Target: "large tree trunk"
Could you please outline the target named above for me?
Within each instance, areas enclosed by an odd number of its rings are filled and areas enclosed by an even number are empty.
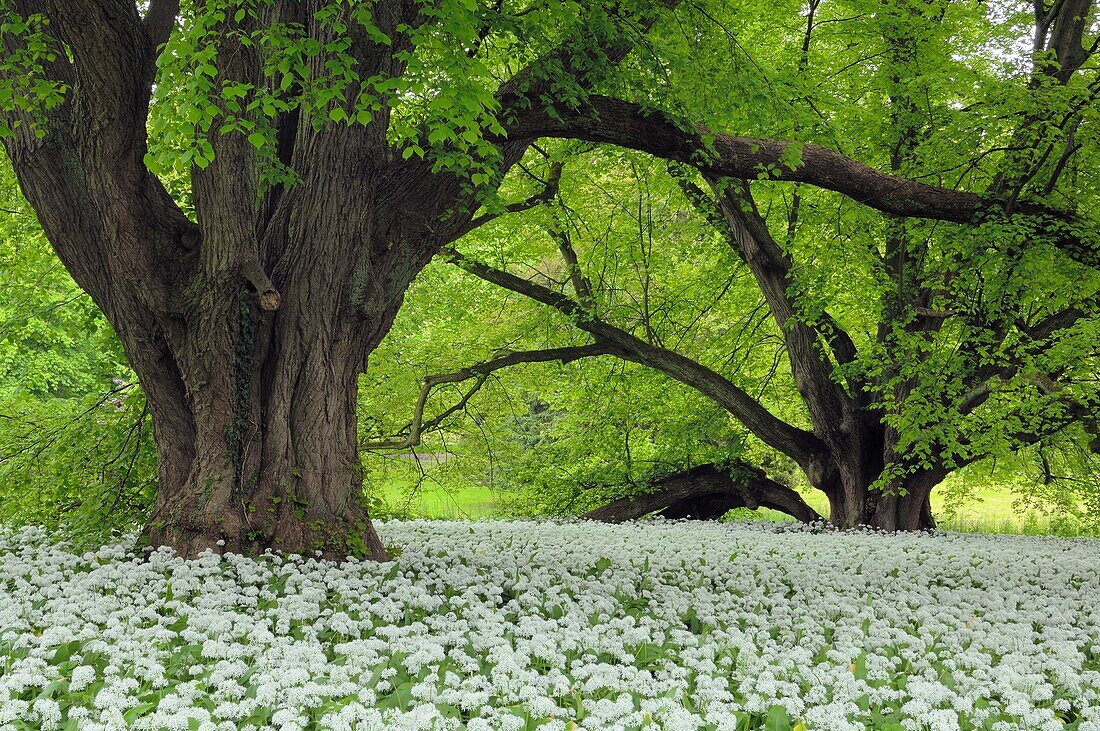
[[[145,532],[151,545],[167,545],[190,557],[205,549],[255,553],[267,548],[294,553],[319,553],[339,560],[348,555],[384,559],[385,553],[363,505],[356,432],[357,377],[365,355],[362,343],[344,340],[323,331],[310,332],[292,318],[293,292],[283,298],[290,307],[278,316],[258,313],[252,293],[242,290],[226,302],[213,304],[208,311],[228,309],[223,347],[206,337],[177,371],[140,373],[149,393],[158,450],[160,481],[156,505]],[[171,384],[175,379],[187,385],[183,400]]]
[[[300,174],[297,186],[261,187],[257,149],[242,133],[221,133],[218,119],[207,133],[215,158],[191,169],[195,222],[188,219],[145,165],[147,114],[158,46],[168,37],[176,11],[173,3],[154,0],[144,20],[133,3],[97,0],[19,0],[21,14],[48,13],[59,44],[47,74],[73,88],[36,134],[27,117],[5,144],[23,190],[62,262],[107,316],[148,396],[159,460],[157,503],[144,533],[149,542],[191,557],[204,550],[257,552],[267,548],[339,558],[351,555],[382,559],[385,553],[363,507],[356,434],[356,389],[368,355],[388,331],[406,288],[441,243],[437,220],[447,211],[471,207],[451,193],[453,179],[433,175],[428,162],[396,158],[386,142],[387,112],[378,112],[367,126],[313,125],[295,111],[276,118],[279,159]],[[217,84],[264,84],[256,47],[241,43],[235,28],[216,29],[209,41],[218,52]],[[353,52],[387,74],[400,75],[408,38],[394,32],[395,41],[384,48],[353,32]],[[388,2],[375,15],[381,29],[391,31],[417,14],[415,6]],[[284,2],[271,10],[284,21],[300,23],[307,4]],[[311,24],[307,31],[324,36],[325,24]]]
[[[930,495],[932,490],[947,474],[946,470],[937,469],[920,471],[904,479],[893,482],[876,495],[872,517],[872,524],[876,527],[890,531],[932,530],[937,527],[930,506]]]
[[[848,529],[866,526],[887,531],[903,531],[932,530],[937,526],[929,504],[932,488],[942,480],[947,471],[922,471],[905,479],[892,482],[881,489],[872,489],[873,479],[847,485],[843,490],[830,494],[830,522],[837,527]]]

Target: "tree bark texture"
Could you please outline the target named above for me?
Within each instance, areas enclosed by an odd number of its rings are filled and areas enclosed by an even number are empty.
[[[108,317],[148,395],[158,453],[159,482],[155,508],[144,533],[152,545],[167,545],[190,557],[205,549],[256,552],[266,548],[338,558],[354,554],[383,560],[385,553],[363,506],[356,433],[357,382],[371,352],[391,326],[406,287],[439,245],[429,225],[446,204],[406,182],[422,174],[415,164],[393,164],[380,126],[315,128],[290,115],[281,121],[287,159],[303,178],[300,186],[268,192],[260,205],[255,149],[239,134],[210,135],[217,156],[209,167],[192,171],[196,221],[189,221],[144,164],[146,116],[164,4],[154,2],[143,24],[133,3],[87,1],[23,3],[22,13],[45,12],[72,61],[61,50],[51,72],[74,87],[62,107],[51,112],[44,135],[36,136],[25,126],[5,142],[21,185],[62,261]],[[234,47],[227,33],[217,81],[258,81],[258,61],[246,48]],[[392,50],[357,49],[394,73],[401,72]],[[392,30],[402,18],[393,5],[377,19]]]

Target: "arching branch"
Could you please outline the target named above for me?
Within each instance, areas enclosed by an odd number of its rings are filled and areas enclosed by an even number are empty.
[[[615,501],[585,513],[582,517],[592,520],[613,523],[636,520],[653,513],[671,518],[715,519],[732,509],[743,507],[754,509],[765,507],[783,512],[803,522],[823,520],[821,516],[808,505],[796,491],[768,478],[762,470],[744,461],[739,461],[729,467],[706,464],[671,474],[650,484],[645,492]]]
[[[562,163],[554,162],[551,166],[549,175],[541,191],[521,201],[506,205],[498,211],[489,211],[476,217],[457,229],[448,237],[452,240],[456,240],[476,229],[497,219],[503,215],[517,213],[529,210],[549,202],[558,194],[563,167]]]
[[[721,233],[734,252],[748,264],[746,254],[738,243],[738,235],[727,218],[727,211],[717,200],[672,166],[671,173],[687,199],[706,220]],[[816,329],[818,335],[825,341],[838,365],[848,365],[858,358],[857,348],[849,335],[828,312],[822,311],[817,317],[820,324]],[[765,273],[779,279],[778,283],[785,298],[790,285],[786,283],[793,265],[788,256],[772,241],[771,245],[756,247],[761,255],[767,254],[756,264]],[[766,224],[760,217],[754,206],[752,211],[753,217],[761,220],[757,225],[767,230]],[[854,390],[858,390],[861,384],[849,382]],[[731,200],[728,204],[730,213],[735,212]],[[715,195],[721,195],[722,191],[714,190]],[[749,211],[741,211],[742,215],[749,215]],[[771,305],[773,317],[778,317]],[[773,239],[768,231],[768,239]]]
[[[997,201],[973,193],[942,188],[885,173],[822,146],[786,141],[739,137],[706,129],[665,112],[616,98],[591,95],[582,107],[534,108],[515,118],[508,128],[509,140],[529,140],[541,137],[556,137],[611,144],[644,152],[668,160],[690,164],[710,176],[806,183],[842,194],[862,204],[893,215],[971,224],[983,216],[1004,214]],[[1040,218],[1051,243],[1082,264],[1100,268],[1100,243],[1084,239],[1073,230],[1077,220],[1072,214],[1035,204],[1017,204],[1013,214]]]
[[[649,343],[594,316],[592,312],[565,295],[515,275],[467,258],[449,247],[443,251],[457,266],[479,278],[547,305],[574,319],[577,327],[594,337],[597,343],[606,347],[609,353],[657,370],[713,399],[766,444],[789,456],[808,469],[823,452],[824,446],[814,434],[791,425],[776,416],[746,392],[715,371],[678,353]]]
[[[610,350],[599,344],[513,352],[503,350],[491,360],[448,373],[427,376],[423,381],[411,421],[403,431],[408,431],[408,436],[403,438],[364,442],[359,445],[364,450],[399,450],[419,446],[424,433],[437,427],[453,414],[461,411],[482,386],[490,374],[501,369],[521,364],[560,361],[563,365],[582,358],[607,354]],[[459,401],[437,416],[425,421],[424,414],[427,402],[433,390],[441,384],[458,383],[475,378],[475,385],[465,393]]]

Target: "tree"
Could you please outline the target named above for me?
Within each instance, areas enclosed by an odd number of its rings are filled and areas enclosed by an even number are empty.
[[[60,259],[112,324],[147,395],[158,455],[157,502],[144,534],[149,541],[192,556],[202,550],[321,552],[329,556],[385,556],[362,503],[356,451],[356,390],[368,357],[389,330],[408,284],[436,253],[475,226],[479,206],[507,210],[491,195],[539,138],[570,138],[625,146],[695,167],[710,176],[802,182],[841,193],[890,214],[959,222],[1007,216],[1047,222],[1050,242],[1091,267],[1098,258],[1073,212],[1015,198],[951,190],[883,173],[825,147],[717,133],[624,92],[623,78],[645,78],[668,66],[657,42],[686,17],[718,36],[723,8],[623,2],[576,5],[395,0],[371,2],[204,2],[100,0],[12,0],[4,8],[0,89],[6,148],[22,188]],[[628,55],[639,42],[647,47],[644,59]]]
[[[829,497],[831,522],[844,527],[867,524],[891,530],[932,527],[929,494],[950,472],[982,459],[1047,442],[1071,427],[1081,427],[1085,441],[1096,441],[1095,273],[1053,259],[1032,245],[1034,233],[1026,227],[989,225],[937,232],[896,217],[848,223],[872,231],[872,256],[862,266],[848,250],[843,270],[849,287],[879,301],[876,311],[834,317],[835,305],[812,294],[813,269],[794,259],[799,253],[823,255],[812,239],[833,238],[814,212],[828,205],[804,189],[787,198],[763,185],[705,174],[702,187],[681,170],[674,173],[687,201],[717,230],[751,275],[784,343],[790,374],[804,408],[801,414],[779,414],[712,366],[661,345],[663,333],[648,312],[668,305],[648,303],[639,316],[622,309],[615,299],[645,301],[646,291],[623,291],[622,276],[608,275],[614,264],[588,244],[593,260],[582,266],[565,227],[550,217],[546,239],[561,252],[562,288],[545,278],[545,258],[534,281],[452,251],[457,265],[476,276],[560,311],[594,341],[585,347],[654,368],[710,397],[768,446],[796,461],[810,484]],[[1096,150],[1083,144],[1082,111],[1095,94],[1095,79],[1067,91],[1078,56],[1049,66],[1047,52],[1081,45],[1063,36],[1081,6],[1058,5],[1036,18],[1036,68],[1020,82],[1059,124],[1035,137],[1036,113],[1022,111],[1023,125],[1001,132],[1015,142],[1008,157],[970,176],[973,182],[1020,193],[1053,193],[1080,200],[1089,190],[1062,178]],[[931,65],[947,31],[939,5],[922,12],[900,3],[900,17],[882,11],[873,27],[882,31],[884,52],[895,57],[877,73],[890,114],[883,120],[886,159],[895,172],[915,174],[956,164],[930,138],[957,123],[952,105],[963,106],[945,85],[932,95],[928,87],[959,72],[951,67],[919,74],[917,61]],[[683,502],[683,484],[693,479],[699,491],[732,506],[729,486],[714,487],[714,476],[698,477],[699,467],[658,479],[637,503],[649,511]],[[798,67],[803,72],[817,5],[811,4]],[[966,150],[961,162],[971,173],[990,150]],[[764,494],[765,489],[751,468],[740,489]],[[558,203],[560,211],[575,211],[579,195]],[[585,272],[616,282],[601,289]],[[916,110],[913,96],[919,92],[926,101]],[[794,501],[787,513],[805,515]],[[538,350],[528,356],[541,358],[553,350]],[[1021,164],[1028,173],[1009,172]]]

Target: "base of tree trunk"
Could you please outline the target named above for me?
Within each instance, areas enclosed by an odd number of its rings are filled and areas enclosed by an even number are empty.
[[[194,558],[207,550],[217,553],[240,553],[248,555],[259,555],[269,549],[276,552],[321,557],[329,560],[342,561],[349,557],[385,561],[388,557],[379,536],[369,521],[344,518],[327,521],[304,521],[295,519],[281,522],[275,527],[277,538],[272,539],[267,531],[253,532],[248,530],[228,532],[223,525],[207,526],[191,520],[177,521],[151,521],[142,532],[142,543],[152,546],[168,546],[183,558]]]
[[[387,561],[385,549],[364,508],[352,500],[339,511],[328,509],[322,504],[310,504],[279,498],[253,496],[248,505],[207,498],[189,506],[179,502],[163,502],[158,505],[143,532],[143,542],[151,546],[168,546],[183,558],[193,558],[208,550],[219,554],[228,552],[257,555],[269,550],[281,553],[315,556],[340,562],[348,557]]]
[[[752,509],[765,507],[781,511],[803,522],[810,522],[822,519],[801,497],[797,492],[765,477],[761,471],[748,465],[740,465],[724,470],[712,464],[706,464],[670,475],[654,482],[646,493],[618,500],[586,513],[582,517],[603,522],[616,523],[638,519],[653,513],[667,518],[716,519],[732,509],[746,507]]]
[[[830,510],[829,523],[842,530],[869,528],[887,532],[930,531],[936,529],[936,522],[931,511],[929,496],[934,483],[917,483],[907,486],[905,494],[900,494],[896,487],[883,491],[860,485],[843,493],[833,493],[829,494]]]

